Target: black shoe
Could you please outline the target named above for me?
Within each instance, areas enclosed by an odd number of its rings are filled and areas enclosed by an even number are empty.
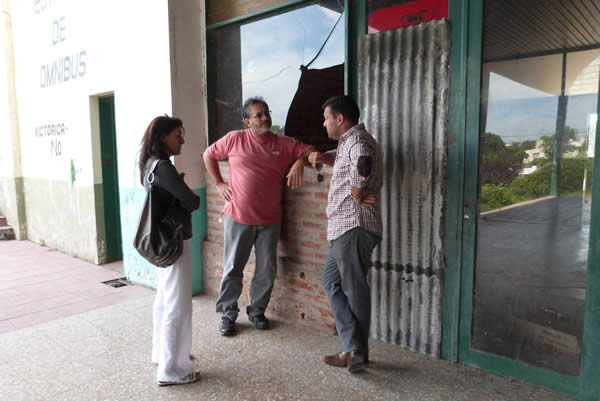
[[[255,328],[260,329],[268,329],[269,327],[269,321],[265,316],[264,314],[261,314],[253,317],[249,317],[249,320],[253,323]]]
[[[219,324],[218,328],[219,332],[222,336],[230,336],[234,334],[235,332],[235,321],[230,319],[230,318],[223,316],[220,323]]]

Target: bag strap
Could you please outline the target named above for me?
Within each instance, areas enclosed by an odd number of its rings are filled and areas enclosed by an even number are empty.
[[[160,159],[156,159],[152,164],[150,170],[146,176],[146,182],[151,186],[154,181],[154,171]]]

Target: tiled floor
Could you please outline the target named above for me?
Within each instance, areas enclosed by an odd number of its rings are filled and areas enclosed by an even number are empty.
[[[128,286],[117,288],[111,287],[101,282],[123,277],[121,261],[103,266],[98,266],[29,241],[0,241],[0,333],[6,332],[69,316],[120,302],[124,300],[152,294],[152,290],[138,286]]]
[[[282,321],[272,321],[272,330],[264,331],[254,329],[243,314],[239,316],[237,336],[225,338],[217,334],[218,317],[214,311],[214,299],[203,295],[194,298],[193,327],[193,352],[202,377],[200,382],[184,386],[158,387],[155,380],[156,368],[151,362],[153,292],[136,286],[107,292],[100,282],[120,275],[29,243],[12,241],[11,246],[0,241],[0,268],[3,304],[0,308],[8,332],[0,334],[0,400],[234,400],[387,400],[426,401],[430,400],[499,401],[507,400],[566,401],[572,398],[525,383],[494,375],[482,370],[424,356],[387,343],[371,340],[371,364],[364,372],[353,375],[340,368],[327,366],[321,361],[322,355],[340,350],[339,339],[315,328]]]
[[[351,375],[344,369],[327,366],[321,361],[322,355],[339,349],[339,339],[313,328],[274,320],[272,330],[257,331],[240,315],[238,336],[225,338],[216,333],[218,319],[214,311],[214,299],[204,296],[194,297],[193,332],[193,350],[202,378],[200,382],[185,386],[157,387],[155,380],[155,366],[151,363],[152,309],[152,295],[0,335],[0,400],[234,400],[399,400],[426,401],[430,400],[495,401],[508,400],[565,401],[571,398],[538,387],[446,361],[438,360],[408,351],[397,346],[371,340],[372,364],[362,373]]]

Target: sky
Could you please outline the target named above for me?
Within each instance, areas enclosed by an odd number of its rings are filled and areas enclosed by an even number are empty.
[[[253,96],[262,96],[267,102],[272,112],[273,125],[284,125],[288,109],[296,92],[300,75],[300,66],[308,64],[316,54],[340,16],[338,13],[317,5],[314,5],[241,26],[241,61],[242,67],[243,99]],[[342,17],[322,52],[309,68],[324,68],[344,62],[344,18]]]
[[[524,140],[534,140],[546,135],[551,135],[555,132],[558,101],[558,97],[549,95],[535,89],[527,87],[496,74],[492,73],[490,80],[488,112],[487,117],[485,131],[500,135],[506,143],[520,142]],[[597,112],[597,93],[582,95],[568,96],[566,124],[575,129],[578,136],[586,136],[588,117]]]
[[[241,26],[241,64],[243,88],[241,97],[261,96],[268,102],[273,114],[273,124],[283,126],[288,109],[295,94],[300,76],[300,66],[305,65],[313,58],[338,19],[341,14],[317,5],[313,5],[265,19]],[[558,98],[492,72],[490,79],[488,112],[485,131],[502,136],[506,143],[510,143],[539,138],[545,135],[552,135],[555,131]],[[596,112],[597,94],[569,96],[566,124],[576,129],[578,136],[586,135],[588,117]],[[321,54],[309,68],[324,68],[344,62],[344,18],[342,17]]]

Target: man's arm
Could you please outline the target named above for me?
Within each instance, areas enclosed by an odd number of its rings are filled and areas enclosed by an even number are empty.
[[[291,167],[289,172],[286,177],[288,178],[287,183],[288,187],[294,189],[302,185],[303,175],[303,170],[305,166],[309,166],[309,155],[312,153],[316,153],[312,150],[309,150],[303,154],[302,157],[295,161]]]
[[[217,190],[222,198],[223,198],[227,201],[230,201],[232,192],[228,182],[224,181],[220,172],[218,160],[212,158],[209,154],[207,149],[203,154],[203,158],[206,169],[208,173],[215,185]]]
[[[374,158],[373,151],[369,145],[361,142],[353,145],[350,151],[351,169],[350,180],[352,184],[351,189],[351,195],[357,205],[370,206],[376,203],[376,192],[366,186],[367,181],[373,172],[373,168]]]

